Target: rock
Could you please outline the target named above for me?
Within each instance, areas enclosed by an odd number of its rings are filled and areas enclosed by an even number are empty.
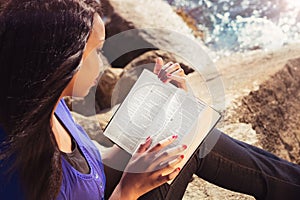
[[[179,63],[185,72],[185,74],[188,74],[194,72],[194,71],[189,65],[189,63],[180,57],[170,52],[166,52],[162,50],[153,50],[155,51],[150,51],[145,53],[133,60],[127,65],[125,66],[124,70],[127,71],[132,69],[133,68],[138,67],[142,65],[149,64],[153,64],[152,71],[155,63],[155,59],[158,57],[162,57],[165,63],[170,62]]]
[[[244,129],[233,132],[229,129],[226,133],[238,139],[254,144],[274,153],[280,157],[298,163],[299,155],[299,145],[296,141],[299,136],[297,125],[299,105],[298,95],[299,91],[298,84],[296,77],[298,72],[294,70],[299,64],[300,47],[297,44],[288,46],[276,51],[270,52],[259,51],[250,53],[243,56],[236,55],[220,61],[217,64],[224,84],[226,104],[222,122],[218,124],[218,127],[223,130],[235,124],[248,123],[256,134],[256,138],[249,139]],[[289,74],[293,74],[294,78]]]
[[[124,71],[123,75],[122,76],[117,83],[112,93],[111,104],[113,106],[114,106],[123,102],[127,95],[130,91],[134,84],[137,80],[140,74],[142,73],[143,69],[147,69],[151,71],[153,70],[154,65],[153,63],[149,63],[149,64],[140,65],[140,66],[132,68],[128,70]]]
[[[221,199],[228,200],[253,200],[255,199],[251,196],[235,192],[219,187],[199,178],[195,175],[194,176],[194,180],[188,185],[187,189],[183,198],[183,200],[223,200]]]
[[[223,83],[225,90],[225,95],[226,103],[225,107],[227,111],[230,107],[236,103],[241,104],[241,98],[248,95],[250,91],[254,91],[258,89],[259,85],[266,81],[273,75],[277,72],[284,68],[285,64],[292,59],[298,58],[300,54],[300,48],[299,44],[295,44],[287,46],[275,51],[267,51],[267,52],[260,50],[246,53],[242,54],[231,55],[230,57],[226,57],[216,62],[216,66]]]
[[[98,117],[94,116],[86,117],[77,113],[73,112],[71,112],[71,113],[73,117],[76,122],[77,123],[82,126],[91,139],[96,141],[102,146],[107,147],[111,147],[113,144],[110,140],[103,135],[103,129],[102,129],[98,120]],[[110,117],[110,113],[106,115],[109,115]]]
[[[112,107],[111,106],[111,103],[112,93],[115,86],[118,81],[122,75],[123,73],[123,69],[117,68],[110,68],[106,69],[101,77],[100,77],[96,93],[96,99],[98,106],[99,104],[100,110],[101,110]]]
[[[142,54],[150,50],[159,49],[174,53],[180,55],[185,58],[193,55],[198,52],[197,58],[198,57],[206,58],[200,54],[202,54],[204,49],[208,50],[199,39],[196,40],[191,30],[183,20],[176,13],[168,3],[162,0],[144,0],[142,3],[138,0],[128,0],[124,1],[116,0],[103,0],[102,2],[104,9],[105,22],[107,21],[106,27],[107,37],[104,47],[105,54],[114,67],[124,67],[132,60]],[[193,60],[192,58],[186,60]],[[199,46],[201,50],[198,50]]]
[[[86,97],[82,98],[70,97],[66,97],[64,98],[67,105],[70,110],[74,112],[78,113],[85,116],[92,116],[100,112],[100,108],[95,99],[96,87],[92,87],[90,91]]]
[[[194,36],[197,38],[199,38],[203,40],[205,37],[204,31],[200,30],[197,25],[197,21],[187,12],[182,8],[178,8],[175,10],[178,15],[185,21],[188,26],[193,32]]]
[[[242,99],[242,106],[238,109],[244,113],[240,116],[240,122],[250,123],[257,134],[262,134],[261,143],[263,148],[287,160],[300,164],[300,127],[300,71],[300,57],[299,59],[291,60],[287,63],[283,69],[278,72],[268,80],[262,84],[257,91],[253,91]]]
[[[113,115],[117,109],[119,105],[119,104],[111,108],[103,110],[98,114],[96,116],[97,119],[100,123],[101,128],[104,130],[107,125],[111,119]]]
[[[299,164],[299,128],[299,110],[300,106],[299,91],[295,84],[299,85],[299,74],[293,71],[293,67],[288,70],[287,66],[300,66],[299,58],[293,61],[288,61],[299,57],[300,53],[300,48],[298,44],[287,46],[277,51],[269,52],[258,51],[243,55],[236,55],[220,60],[216,63],[224,85],[226,102],[222,120],[217,127],[232,137],[265,149],[270,151],[281,157]],[[209,200],[228,199],[232,200],[241,199],[253,200],[253,197],[226,190],[204,181],[194,175],[194,179],[189,185],[183,199],[200,199]],[[191,73],[190,81],[193,88],[202,83],[195,73]],[[276,110],[272,100],[278,105],[277,109],[283,107],[286,115],[282,115]],[[285,81],[287,87],[282,84],[282,80],[286,80],[289,74],[288,71],[291,71],[294,79],[287,79],[292,81]],[[204,94],[200,90],[198,93],[199,97],[209,95],[209,92]],[[272,126],[279,129],[275,132],[272,132]],[[286,78],[277,79],[273,78],[278,76]],[[271,91],[268,95],[264,91]],[[224,99],[221,95],[218,99]],[[277,102],[274,98],[276,93]],[[280,105],[279,102],[286,102]],[[270,82],[273,84],[264,84]],[[288,117],[286,120],[283,116]],[[275,89],[279,87],[283,89]],[[291,88],[286,90],[284,88]],[[280,124],[282,127],[278,128]]]

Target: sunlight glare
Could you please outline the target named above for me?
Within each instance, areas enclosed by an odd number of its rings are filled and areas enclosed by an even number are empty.
[[[289,8],[294,9],[300,9],[300,1],[298,0],[285,0]]]

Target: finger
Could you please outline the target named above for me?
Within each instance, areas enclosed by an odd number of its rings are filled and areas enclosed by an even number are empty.
[[[175,156],[175,154],[177,158],[177,154],[181,153],[182,152],[187,149],[187,146],[185,145],[181,145],[168,149],[167,150],[162,152],[156,156],[156,158],[155,162],[160,163],[163,161],[169,160],[169,158]]]
[[[150,146],[152,141],[151,137],[149,136],[144,143],[140,144],[138,148],[135,153],[142,153],[146,151]]]
[[[167,75],[170,74],[171,74],[181,69],[179,64],[178,63],[174,63],[176,64],[173,64],[169,66],[166,68],[165,67],[164,73],[161,73],[161,75],[159,77],[161,81],[166,82],[168,78]]]
[[[167,81],[167,80],[171,81],[173,79],[169,79],[167,76],[167,74],[163,75],[165,76],[160,77],[160,80],[164,83],[168,82]]]
[[[185,77],[186,76],[183,69],[181,68],[178,69],[171,74],[176,75],[177,75]]]
[[[186,81],[186,77],[184,75],[184,77],[177,75],[173,74],[169,74],[167,75],[168,79],[170,79],[180,83],[184,83]]]
[[[184,77],[186,76],[183,69],[182,68],[178,68],[172,72],[167,74],[167,75],[171,74]]]
[[[175,141],[178,137],[177,135],[172,135],[174,136],[171,136],[159,142],[153,147],[149,150],[149,152],[153,152],[158,151],[169,145]]]
[[[179,173],[181,169],[179,167],[175,169],[170,173],[166,175],[163,175],[159,176],[158,181],[164,183],[169,181],[175,178]]]
[[[186,76],[180,76],[172,74],[166,76],[169,78],[166,82],[170,82],[170,80],[175,82],[175,85],[180,88],[181,88],[187,92],[188,92],[187,84],[186,83],[187,81]]]
[[[168,62],[168,63],[164,65],[161,69],[158,74],[158,78],[159,78],[165,75],[166,74],[165,69],[172,65],[174,63],[172,62]]]
[[[182,68],[181,69],[179,64],[175,64],[173,65],[166,70],[166,72],[165,76],[161,77],[160,80],[165,83],[168,82],[172,81],[172,79],[169,79],[173,76],[170,76],[171,74],[177,76],[186,77],[186,76],[183,69]],[[184,80],[185,79],[181,80],[184,81]],[[179,80],[180,82],[180,79]]]
[[[165,78],[161,81],[164,83],[170,83],[168,82],[172,81],[172,79],[166,78]]]
[[[174,63],[170,61],[171,62],[169,62],[163,66],[161,70],[165,70],[166,69],[170,66],[174,64]]]
[[[164,83],[169,83],[171,81],[175,81],[177,83],[184,83],[186,82],[186,78],[184,77],[178,76],[173,74],[169,74],[167,75],[165,76],[167,77],[161,78],[161,81]]]
[[[169,74],[170,74],[180,69],[182,69],[178,63],[176,63],[172,65],[165,69],[166,73]]]
[[[161,170],[157,171],[158,173],[165,174],[171,173],[178,164],[184,159],[184,155],[176,155],[178,156],[173,156],[173,158],[171,160],[164,162],[157,166],[158,167],[156,168]]]
[[[156,58],[155,62],[156,60],[156,62],[153,72],[156,74],[158,74],[164,64],[163,59],[161,57],[157,57],[159,58]]]

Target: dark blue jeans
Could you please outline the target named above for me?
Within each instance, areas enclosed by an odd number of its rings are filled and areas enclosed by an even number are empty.
[[[195,174],[205,180],[214,184],[230,190],[246,194],[251,195],[257,199],[276,200],[280,200],[284,199],[291,200],[300,200],[300,166],[281,159],[270,153],[258,148],[234,139],[228,136],[216,129],[214,129],[203,144],[199,148],[196,153],[185,166],[172,185],[165,184],[144,195],[139,199],[171,199],[169,200],[181,199],[193,174]],[[209,144],[211,139],[217,136],[220,136],[217,142],[211,149]],[[207,153],[208,150],[209,152],[204,158],[202,155]]]

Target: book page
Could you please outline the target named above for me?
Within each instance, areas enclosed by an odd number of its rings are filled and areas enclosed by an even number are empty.
[[[183,90],[179,89],[176,92],[162,108],[160,112],[153,122],[151,127],[146,131],[146,135],[151,135],[153,140],[153,144],[154,144],[172,135],[178,135],[178,139],[171,145],[167,147],[172,149],[172,147],[182,143],[182,139],[190,133],[201,112],[205,109],[205,105],[200,103],[192,96]]]
[[[132,154],[136,149],[140,143],[145,141],[149,134],[147,134],[147,130],[151,129],[153,122],[160,116],[162,116],[161,112],[163,107],[166,107],[172,97],[176,92],[177,88],[170,84],[165,84],[160,81],[157,76],[148,70],[144,70],[115,114],[110,122],[105,129],[104,134],[105,135],[129,153]],[[164,120],[159,120],[159,124],[164,124],[166,119]],[[160,127],[157,133],[161,132]]]

